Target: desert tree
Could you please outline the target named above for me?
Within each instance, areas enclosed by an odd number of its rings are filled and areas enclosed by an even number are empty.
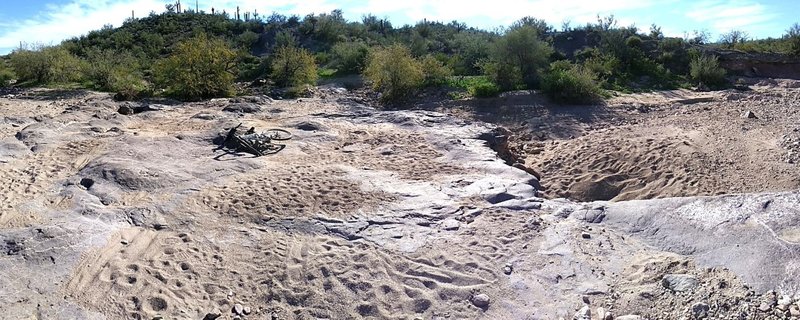
[[[734,48],[736,44],[744,43],[748,40],[749,36],[745,31],[739,30],[732,30],[728,32],[721,35],[719,41],[723,46],[730,49]]]

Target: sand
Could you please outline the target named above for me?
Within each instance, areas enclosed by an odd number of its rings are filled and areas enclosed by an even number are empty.
[[[729,154],[741,153],[743,160],[700,175],[699,168],[708,168],[715,150],[723,150],[717,127],[705,125],[712,116],[701,104],[687,105],[694,113],[679,119],[656,116],[676,113],[668,107],[642,115],[623,106],[611,107],[589,126],[577,116],[558,125],[573,127],[571,140],[536,140],[538,154],[526,147],[526,164],[540,169],[545,190],[537,190],[538,178],[506,163],[479,137],[495,128],[476,113],[455,116],[429,111],[381,111],[342,98],[342,91],[323,88],[318,97],[290,100],[251,97],[262,111],[245,113],[222,111],[236,100],[220,99],[196,103],[145,101],[154,110],[128,115],[116,112],[124,105],[101,93],[28,90],[1,97],[0,217],[0,312],[13,319],[237,319],[568,319],[585,304],[610,310],[616,315],[637,314],[654,319],[672,319],[689,315],[695,302],[727,303],[731,308],[714,307],[710,312],[722,316],[745,313],[754,318],[764,318],[753,301],[767,297],[768,289],[793,294],[791,272],[781,268],[796,252],[792,244],[778,245],[764,238],[792,241],[795,222],[790,216],[792,194],[767,194],[750,201],[759,205],[768,199],[773,207],[713,217],[726,227],[696,242],[661,235],[658,230],[685,232],[698,240],[712,222],[692,219],[700,208],[737,208],[729,198],[690,198],[640,204],[621,200],[728,192],[718,186],[745,191],[787,190],[792,179],[754,179],[790,170],[771,142],[777,125],[738,118],[737,101],[766,95],[755,92],[739,100],[712,101],[708,106],[748,129]],[[295,134],[282,152],[264,157],[215,151],[214,140],[239,123],[259,129],[284,128]],[[667,273],[691,274],[704,285],[679,296],[660,284]],[[751,266],[712,257],[742,254],[740,246],[774,254],[776,259]],[[770,88],[765,105],[790,98],[787,92]],[[732,244],[723,252],[711,253],[711,244],[720,239]],[[730,176],[744,165],[762,170]],[[594,202],[599,192],[618,202]],[[600,120],[627,125],[606,129]],[[771,227],[772,235],[759,225],[742,221],[759,221]],[[760,120],[771,119],[765,111],[754,109]],[[731,182],[752,177],[746,188]],[[605,181],[602,189],[584,182]],[[727,238],[739,231],[752,237]]]

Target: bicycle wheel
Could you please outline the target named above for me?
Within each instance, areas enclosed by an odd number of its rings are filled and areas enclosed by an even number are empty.
[[[266,134],[270,139],[279,141],[292,139],[293,135],[288,131],[283,129],[268,129],[262,134]]]

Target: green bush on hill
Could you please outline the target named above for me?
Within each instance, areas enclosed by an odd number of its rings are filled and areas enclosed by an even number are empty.
[[[787,31],[785,37],[789,42],[789,51],[791,55],[800,56],[800,24],[794,23]]]
[[[716,56],[706,55],[698,55],[690,62],[690,78],[697,84],[701,84],[713,88],[718,88],[724,86],[726,82],[725,76],[726,74],[725,70],[719,66],[718,58]]]
[[[540,39],[536,28],[528,25],[522,25],[508,31],[494,43],[489,60],[482,64],[483,72],[504,90],[511,90],[523,86],[527,88],[535,88],[538,84],[541,70],[547,66],[550,56],[553,52],[553,48],[547,43]]]
[[[10,85],[12,80],[13,80],[17,77],[16,76],[12,70],[7,66],[6,59],[4,59],[0,58],[0,87],[4,87]]]
[[[10,63],[14,71],[18,77],[19,81],[42,85],[57,83],[67,83],[81,80],[83,67],[81,60],[61,46],[34,46],[31,48],[21,48],[12,52],[10,56]]]
[[[296,87],[304,85],[314,85],[318,77],[317,68],[314,57],[308,50],[302,48],[292,47],[281,47],[276,52],[272,58],[272,71],[271,76],[277,85],[283,87]]]
[[[369,47],[362,41],[355,41],[353,42],[341,42],[334,45],[331,50],[331,53],[333,57],[333,67],[341,74],[357,74],[363,71],[369,51]]]
[[[347,21],[340,10],[304,16],[287,16],[276,13],[266,16],[245,12],[235,18],[226,13],[173,12],[153,13],[146,17],[127,19],[119,29],[109,25],[80,37],[68,40],[58,46],[16,50],[9,60],[21,83],[31,85],[64,82],[77,82],[98,89],[118,92],[122,96],[136,97],[150,90],[149,83],[156,84],[162,90],[155,93],[190,99],[233,94],[231,82],[270,78],[271,82],[306,92],[302,84],[314,84],[316,64],[320,66],[319,76],[330,77],[337,75],[363,73],[379,80],[371,83],[380,87],[386,101],[401,99],[421,86],[443,85],[450,74],[460,77],[483,75],[488,81],[462,87],[475,96],[489,96],[508,90],[541,88],[545,70],[552,61],[567,60],[583,67],[557,71],[563,76],[578,77],[590,72],[602,87],[625,92],[672,88],[700,81],[690,73],[692,46],[725,47],[752,52],[766,52],[800,55],[800,25],[793,25],[782,38],[749,40],[744,32],[725,33],[718,43],[708,43],[708,32],[696,31],[685,39],[665,37],[658,26],[652,25],[649,33],[642,33],[635,26],[619,27],[614,16],[598,18],[597,22],[575,27],[565,24],[559,33],[545,21],[531,17],[523,18],[501,31],[490,31],[473,28],[457,21],[446,23],[424,20],[411,25],[393,26],[390,21],[366,14],[360,21]],[[180,51],[178,45],[203,32],[221,47],[237,50],[204,59],[227,62],[210,64],[199,57],[194,60],[172,58]],[[380,47],[387,48],[393,45],[405,46],[410,57],[401,56],[399,62],[387,57],[368,73],[370,56],[368,48]],[[189,66],[206,64],[214,66],[206,76]],[[390,80],[394,73],[412,74],[410,79]],[[282,48],[303,48],[309,55],[288,51]],[[385,67],[396,71],[381,75],[373,71]],[[108,52],[125,53],[122,57],[110,57]],[[191,81],[177,81],[173,76]]]
[[[602,100],[603,92],[597,82],[596,77],[592,72],[584,67],[573,64],[567,61],[558,61],[551,64],[550,68],[544,76],[542,80],[542,91],[555,102],[571,104],[588,104],[595,103]]]
[[[440,86],[446,83],[448,78],[452,75],[452,70],[443,63],[431,55],[427,55],[420,61],[424,76],[423,85],[431,87],[434,86]]]
[[[483,98],[496,97],[501,91],[499,87],[493,83],[489,82],[479,82],[469,87],[468,91],[471,96],[478,98]]]
[[[185,41],[178,43],[171,55],[158,61],[154,68],[154,76],[158,87],[164,90],[167,95],[186,100],[193,100],[229,96],[233,94],[234,75],[236,71],[235,59],[237,54],[221,39],[211,38],[205,34],[201,33]]]
[[[386,102],[397,102],[407,99],[414,90],[420,87],[425,79],[425,75],[420,62],[414,59],[409,48],[399,44],[395,44],[387,47],[383,47],[373,48],[370,52],[368,59],[368,63],[364,73],[365,78],[372,84],[373,89],[382,93],[382,99]]]
[[[117,93],[119,99],[127,100],[134,99],[142,95],[148,88],[147,84],[141,72],[141,68],[136,58],[126,52],[120,52],[109,50],[99,50],[95,49],[87,52],[84,74],[86,80],[92,83],[95,89],[113,92]]]

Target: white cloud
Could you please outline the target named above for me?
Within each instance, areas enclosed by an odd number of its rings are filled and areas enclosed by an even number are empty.
[[[21,42],[57,43],[64,39],[84,34],[89,31],[99,29],[106,24],[118,25],[131,15],[131,10],[135,10],[139,16],[152,10],[163,11],[164,7],[162,0],[138,0],[116,1],[104,0],[100,1],[80,0],[75,0],[61,6],[47,5],[45,10],[35,16],[19,21],[8,21],[4,31],[0,34],[0,49],[16,48]]]
[[[747,0],[729,1],[708,0],[696,3],[691,9],[687,11],[686,16],[695,21],[709,25],[715,33],[724,33],[735,29],[750,30],[760,28],[762,24],[769,22],[775,18],[777,14],[770,12],[766,6],[757,2]]]

